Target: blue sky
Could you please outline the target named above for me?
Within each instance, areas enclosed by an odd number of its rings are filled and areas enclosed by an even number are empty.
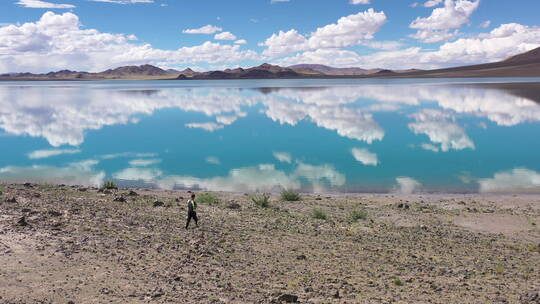
[[[40,72],[65,68],[96,71],[123,65],[149,63],[168,68],[192,67],[202,70],[254,65],[267,62],[283,65],[302,63],[316,63],[337,66],[356,66],[368,68],[430,68],[495,61],[540,46],[540,31],[537,13],[540,9],[540,0],[499,1],[487,0],[293,0],[286,1],[256,0],[233,1],[207,0],[1,0],[0,7],[0,73],[25,71]]]

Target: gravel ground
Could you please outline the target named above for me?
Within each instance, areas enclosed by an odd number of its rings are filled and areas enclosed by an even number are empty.
[[[303,195],[299,202],[281,202],[278,195],[272,195],[269,208],[257,207],[246,193],[211,193],[217,202],[198,204],[199,227],[184,228],[189,192],[133,189],[102,191],[91,188],[29,184],[21,185],[2,185],[3,193],[0,197],[0,303],[277,303],[288,302],[311,303],[540,303],[540,196],[432,194],[409,195],[357,194]]]

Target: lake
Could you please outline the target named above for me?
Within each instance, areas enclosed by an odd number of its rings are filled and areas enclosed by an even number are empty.
[[[105,180],[114,180],[118,185],[170,189],[197,189],[240,192],[273,191],[288,188],[309,192],[375,192],[540,193],[540,79],[485,79],[387,80],[365,79],[297,80],[34,82],[0,82],[0,180],[4,182],[36,182],[98,186]]]

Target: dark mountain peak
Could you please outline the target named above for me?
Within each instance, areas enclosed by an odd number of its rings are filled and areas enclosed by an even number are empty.
[[[535,49],[534,49],[527,52],[510,57],[507,59],[502,62],[509,63],[532,62],[540,62],[540,47]]]
[[[148,64],[138,66],[125,66],[107,70],[101,73],[104,74],[117,75],[147,75],[152,76],[163,75],[167,75],[168,72],[158,67]]]

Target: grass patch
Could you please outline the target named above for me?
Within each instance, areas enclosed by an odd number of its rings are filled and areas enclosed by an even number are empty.
[[[262,208],[266,208],[270,206],[270,194],[264,193],[262,194],[257,194],[252,196],[251,199],[253,203],[257,206]]]
[[[360,220],[366,220],[368,216],[368,214],[366,210],[362,208],[360,209],[356,209],[352,211],[349,217],[352,222],[356,222]]]
[[[405,284],[398,278],[397,278],[393,280],[393,284],[397,286],[402,286]]]
[[[106,181],[105,180],[102,186],[103,189],[107,189],[110,190],[114,189],[118,189],[117,185],[112,181],[110,180]]]
[[[314,219],[325,220],[327,219],[327,216],[325,212],[319,209],[314,209],[312,213],[312,216]]]
[[[495,273],[499,275],[503,274],[505,270],[505,267],[503,265],[499,265],[495,267]]]
[[[301,196],[300,195],[297,191],[290,189],[286,190],[284,190],[282,191],[280,196],[282,201],[299,201],[301,200]]]
[[[219,203],[219,199],[218,198],[215,194],[211,193],[202,193],[198,195],[196,199],[197,203],[201,203],[205,204],[214,205]]]

